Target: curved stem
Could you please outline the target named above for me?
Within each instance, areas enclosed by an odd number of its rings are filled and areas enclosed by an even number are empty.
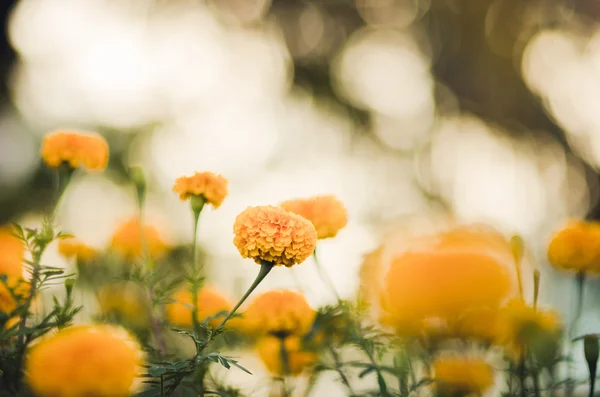
[[[335,296],[338,302],[341,303],[342,301],[331,279],[328,274],[322,266],[318,260],[317,253],[317,249],[315,248],[313,255],[315,266],[318,272],[321,279],[328,287]]]
[[[239,308],[267,275],[273,268],[273,264],[269,262],[263,262],[261,265],[260,271],[252,284],[246,292],[230,312],[227,316],[216,329],[215,331],[221,330],[224,326],[234,315]]]

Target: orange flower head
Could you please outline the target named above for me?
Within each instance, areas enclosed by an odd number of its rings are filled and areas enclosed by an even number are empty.
[[[106,285],[99,288],[97,296],[100,312],[103,316],[115,316],[121,322],[141,328],[148,325],[149,319],[150,304],[146,292],[137,284],[133,282],[121,282],[114,284]]]
[[[243,258],[251,258],[257,263],[268,262],[277,266],[282,265],[289,267],[302,262],[312,255],[316,247],[317,235],[315,228],[311,222],[300,216],[275,206],[259,206],[248,208],[237,216],[233,228],[235,236],[233,241]]]
[[[64,164],[66,164],[73,169],[81,167],[85,167],[89,170],[103,170],[106,166],[108,162],[109,150],[108,144],[104,138],[96,134],[87,134],[69,131],[59,131],[46,135],[43,141],[41,151],[42,158],[48,167],[57,168]]]
[[[142,372],[144,361],[140,344],[122,328],[108,325],[80,325],[64,328],[30,347],[27,353],[25,367],[26,380],[35,394],[40,396],[83,397],[95,396],[102,397],[119,397],[132,395],[140,382],[137,378]]]
[[[318,196],[306,199],[296,199],[283,202],[280,206],[284,209],[299,215],[311,221],[317,232],[318,239],[322,239],[335,237],[339,231],[346,226],[348,215],[346,210],[342,203],[332,195],[326,196]]]
[[[202,196],[206,202],[216,208],[220,206],[227,195],[227,189],[228,181],[221,175],[209,172],[196,172],[193,176],[185,177],[181,177],[176,180],[173,190],[180,195],[181,200],[186,200],[195,195]]]
[[[112,238],[111,247],[115,252],[129,260],[141,257],[143,248],[141,236],[142,230],[139,219],[134,217],[119,225]],[[153,257],[158,257],[165,253],[167,246],[163,241],[158,231],[155,227],[148,225],[143,225],[144,241],[147,245],[148,253]]]
[[[296,376],[313,366],[317,361],[317,355],[309,351],[303,350],[300,337],[294,336],[290,336],[282,339],[271,336],[261,338],[257,346],[258,354],[268,371],[275,376],[291,375]],[[283,357],[287,357],[287,362],[284,364]],[[285,352],[282,352],[282,342],[284,346]]]
[[[600,222],[571,221],[567,226],[556,233],[553,237],[548,248],[548,260],[555,267],[560,269],[581,272],[589,271],[600,272]]]
[[[251,303],[243,314],[243,318],[246,326],[251,333],[260,334],[283,335],[305,335],[310,329],[317,313],[310,307],[303,295],[289,290],[273,290],[258,295]]]
[[[166,310],[166,314],[168,321],[180,327],[188,328],[192,328],[192,293],[189,286],[185,285],[176,291],[172,297],[173,302],[168,304]],[[198,290],[197,297],[197,319],[200,323],[206,320],[208,317],[213,316],[221,312],[229,312],[232,308],[232,304],[214,288],[210,286],[203,286]],[[218,317],[208,321],[211,327],[217,327],[225,317]],[[240,319],[234,318],[226,323],[230,326],[234,326]]]
[[[63,256],[68,259],[73,258],[78,262],[88,262],[92,260],[97,256],[97,252],[94,248],[89,246],[85,244],[80,240],[74,237],[70,237],[66,238],[62,238],[59,240],[58,247],[59,253]]]
[[[23,242],[12,234],[13,230],[12,227],[6,226],[0,228],[0,274],[17,277],[21,277],[23,272],[23,261],[25,252],[25,248]]]
[[[24,304],[30,293],[30,284],[21,277],[9,276],[5,282],[0,283],[0,312],[8,314],[12,313],[20,305]]]
[[[561,321],[557,313],[550,311],[532,307],[517,299],[513,299],[506,306],[500,309],[496,326],[497,343],[504,346],[508,354],[516,358],[520,356],[521,349],[526,345],[530,345],[536,341],[541,335],[555,335],[557,338],[562,329]]]
[[[442,397],[477,395],[481,395],[494,384],[494,372],[490,365],[478,358],[453,357],[439,357],[433,364],[435,384],[438,395]]]
[[[381,321],[389,325],[404,324],[408,321],[440,319],[444,321],[457,318],[467,312],[481,308],[497,308],[516,292],[516,283],[510,247],[508,243],[504,245],[498,235],[487,230],[476,228],[460,228],[437,235],[425,237],[414,242],[414,248],[401,253],[393,259],[385,276],[381,296],[381,304],[384,314]]]

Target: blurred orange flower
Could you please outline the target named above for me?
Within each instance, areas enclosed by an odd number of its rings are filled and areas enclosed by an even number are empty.
[[[600,223],[596,222],[588,222],[580,220],[572,221],[554,235],[548,247],[548,259],[551,264],[560,269],[582,272],[591,271],[600,272]]]
[[[494,382],[494,373],[492,367],[482,359],[461,357],[440,357],[434,361],[433,365],[435,384],[438,396],[445,397],[475,395],[480,395],[492,386]]]
[[[0,228],[0,274],[5,274],[9,276],[21,277],[23,272],[23,261],[25,252],[25,248],[23,242],[12,234],[13,230],[12,227],[6,226]]]
[[[85,244],[80,240],[74,237],[68,237],[59,239],[58,247],[59,253],[68,259],[73,258],[79,262],[86,262],[90,261],[96,257],[97,252],[94,248],[89,246]]]
[[[287,290],[274,290],[260,294],[252,301],[243,315],[244,322],[249,332],[257,334],[288,335],[292,334],[299,335],[303,335],[309,331],[317,313],[311,308],[303,295],[293,291]]]
[[[300,216],[275,206],[259,206],[255,207],[249,207],[237,216],[233,228],[235,236],[233,241],[243,258],[251,258],[257,263],[268,262],[274,265],[282,265],[290,267],[307,259],[314,251],[317,240],[317,233],[311,222]]]
[[[112,250],[121,255],[127,259],[132,259],[140,257],[143,249],[141,236],[142,230],[138,217],[133,217],[120,225],[115,232],[112,238],[111,245]],[[147,244],[148,253],[153,257],[157,257],[161,255],[166,251],[167,247],[163,241],[158,231],[155,227],[147,225],[143,225],[144,243]]]
[[[471,226],[458,228],[432,236],[428,236],[415,240],[408,249],[394,258],[385,276],[381,294],[381,304],[383,312],[380,320],[385,324],[394,326],[399,331],[408,323],[420,320],[429,321],[436,319],[446,321],[458,318],[469,311],[486,308],[497,308],[516,292],[516,285],[510,245],[500,234],[489,228]]]
[[[167,304],[166,313],[167,319],[172,323],[181,327],[190,328],[192,325],[192,295],[189,286],[185,285],[175,292],[172,297],[175,302]],[[197,321],[202,322],[208,317],[215,315],[220,312],[229,312],[232,308],[232,304],[214,288],[209,286],[203,286],[198,290],[197,299]],[[211,320],[209,323],[212,327],[217,327],[222,321],[224,317],[219,317]],[[236,323],[240,320],[235,318],[226,323],[231,327],[235,328]]]
[[[61,166],[64,162],[72,168],[78,168],[82,166],[90,170],[103,170],[107,165],[109,154],[109,148],[105,139],[97,134],[81,133],[69,131],[58,131],[46,135],[42,143],[41,154],[44,161],[48,167],[56,168]]]
[[[176,180],[173,190],[180,195],[181,200],[185,200],[195,195],[203,196],[207,203],[212,205],[215,209],[220,206],[227,195],[227,187],[228,181],[223,176],[209,172],[196,172],[193,176],[185,177],[181,177]]]
[[[267,369],[270,373],[277,376],[290,375],[298,376],[317,362],[317,355],[312,352],[303,350],[300,337],[294,336],[289,336],[282,339],[272,336],[268,336],[261,339],[257,345],[257,349],[259,356]],[[282,343],[284,344],[285,356],[288,359],[286,364],[283,360]]]
[[[55,334],[42,340],[31,347],[27,353],[25,367],[27,382],[36,395],[49,397],[54,396],[85,397],[93,396],[114,397],[130,396],[135,390],[137,385],[136,379],[143,371],[143,352],[138,342],[122,328],[108,325],[80,325],[61,329]]]
[[[332,195],[318,196],[306,199],[298,199],[285,201],[279,205],[284,209],[299,215],[311,221],[317,232],[318,239],[322,239],[335,237],[339,231],[346,226],[348,215],[346,210],[342,203]]]
[[[121,282],[114,284],[106,285],[99,288],[97,292],[97,300],[99,305],[100,313],[105,316],[109,316],[114,315],[119,320],[124,323],[139,327],[147,326],[149,321],[150,302],[146,293],[140,285],[133,282]]]

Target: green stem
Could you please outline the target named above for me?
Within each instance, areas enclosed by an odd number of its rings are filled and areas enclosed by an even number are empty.
[[[518,374],[520,386],[520,395],[521,397],[525,397],[527,396],[526,387],[526,373],[525,358],[524,347],[522,347],[521,357],[520,357],[518,369]]]
[[[27,317],[29,313],[31,306],[33,300],[38,287],[40,272],[40,263],[41,259],[42,251],[37,251],[33,259],[32,272],[32,277],[30,283],[29,293],[25,302],[24,305],[19,326],[19,331],[22,333],[19,337],[19,345],[25,350],[26,346],[25,335],[23,331],[26,325]]]
[[[349,381],[349,380],[345,374],[342,369],[342,364],[338,353],[333,346],[330,346],[329,349],[331,353],[334,360],[336,370],[338,373],[344,385],[345,385],[349,392],[351,397],[355,396],[356,394],[353,389]]]
[[[280,347],[280,357],[282,365],[282,393],[283,397],[289,397],[289,391],[287,387],[286,378],[290,373],[289,362],[289,356],[287,350],[285,346],[285,337],[279,337]]]
[[[193,236],[191,256],[191,277],[193,281],[192,288],[192,304],[193,308],[192,313],[192,324],[197,335],[200,335],[200,325],[198,319],[198,269],[196,260],[197,240],[198,225],[200,214],[204,205],[204,200],[202,199],[199,206],[197,200],[195,200],[193,196],[191,202],[192,210],[194,219],[193,226]]]
[[[568,354],[569,360],[567,363],[567,381],[565,382],[566,392],[566,396],[569,397],[573,396],[574,391],[573,370],[572,365],[570,365],[573,354],[573,339],[575,330],[579,322],[582,313],[583,307],[585,276],[585,272],[581,271],[576,275],[576,299],[577,299],[575,315],[570,325],[569,332],[569,350]]]
[[[263,262],[257,276],[252,284],[246,292],[230,312],[227,316],[216,329],[215,332],[222,330],[227,321],[231,319],[239,308],[256,288],[260,283],[268,274],[273,268],[273,264],[269,262]]]
[[[317,254],[317,249],[315,248],[313,255],[315,266],[317,270],[322,281],[327,285],[330,290],[335,296],[338,302],[341,303],[342,301],[331,279],[328,274],[325,270],[321,265],[318,259]]]

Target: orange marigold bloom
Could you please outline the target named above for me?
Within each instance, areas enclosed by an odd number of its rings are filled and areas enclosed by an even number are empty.
[[[290,267],[307,259],[315,250],[317,239],[317,233],[311,222],[300,216],[275,206],[259,206],[255,207],[249,207],[237,216],[233,228],[235,236],[233,241],[243,258],[252,258],[258,265],[265,261],[276,265],[282,265]]]
[[[346,210],[342,203],[331,194],[326,196],[318,196],[306,199],[298,199],[285,201],[279,205],[284,209],[297,214],[311,221],[317,232],[318,239],[322,239],[335,237],[339,231],[346,226],[348,215]]]
[[[94,248],[89,246],[85,244],[80,240],[74,237],[67,238],[63,238],[59,239],[58,248],[60,254],[67,258],[73,258],[77,261],[81,261],[86,262],[90,261],[96,257],[97,252]]]
[[[317,363],[317,355],[312,352],[303,350],[300,337],[290,336],[283,339],[285,351],[285,356],[288,362],[284,364],[282,350],[282,339],[271,336],[261,339],[257,346],[258,354],[268,371],[272,374],[277,376],[290,375],[296,376]]]
[[[243,314],[244,321],[246,326],[250,332],[258,334],[264,334],[287,335],[291,334],[302,335],[309,331],[317,313],[311,308],[303,295],[293,291],[287,290],[273,290],[258,295],[251,303]]]
[[[142,245],[140,221],[136,216],[120,224],[112,237],[111,246],[113,250],[127,259],[137,258],[141,256],[143,247]],[[166,251],[167,247],[156,228],[145,224],[143,227],[144,238],[144,242],[147,246],[148,252],[153,258],[161,255]]]
[[[498,234],[480,228],[459,228],[454,230],[418,240],[405,252],[397,256],[392,262],[385,278],[381,295],[381,305],[384,311],[381,321],[392,326],[405,325],[407,321],[439,319],[446,321],[457,318],[469,311],[484,308],[497,308],[516,292],[516,283],[512,261],[512,255],[509,243],[501,244]]]
[[[497,342],[506,348],[508,354],[518,358],[523,345],[530,345],[538,337],[543,333],[548,335],[559,335],[562,329],[560,318],[556,312],[535,308],[526,304],[518,299],[511,301],[499,311],[498,320],[495,325],[497,338]]]
[[[560,269],[569,270],[580,272],[591,271],[600,272],[600,223],[596,222],[587,222],[579,220],[570,222],[566,227],[556,233],[553,237],[548,248],[548,259],[551,264]]]
[[[454,396],[480,395],[492,386],[494,382],[494,372],[490,365],[481,359],[460,357],[441,357],[434,361],[433,365],[435,381],[435,386],[440,397]]]
[[[193,176],[185,177],[181,177],[176,180],[173,190],[180,195],[180,200],[185,200],[195,195],[203,196],[206,202],[216,208],[220,206],[227,195],[227,188],[228,180],[221,175],[209,172],[196,172]]]
[[[23,261],[25,252],[25,248],[22,241],[12,234],[12,228],[8,226],[0,227],[0,274],[18,277],[22,277],[23,267]]]
[[[139,382],[136,378],[142,373],[144,361],[141,347],[137,341],[122,328],[108,325],[80,325],[61,329],[55,334],[36,343],[30,348],[26,357],[25,370],[27,382],[36,395],[52,397],[58,396],[65,397],[117,397],[128,396],[135,392]]]
[[[86,134],[69,131],[58,131],[45,136],[42,144],[41,153],[43,159],[47,166],[54,168],[60,167],[64,162],[72,168],[84,167],[90,170],[103,170],[107,165],[109,154],[109,148],[105,139],[97,134]]]
[[[189,286],[185,285],[174,293],[172,297],[174,302],[167,305],[166,312],[167,319],[172,323],[182,327],[190,328],[192,325],[192,295]],[[208,286],[204,286],[198,290],[197,297],[197,320],[202,323],[206,318],[217,314],[220,312],[229,312],[232,308],[232,304],[214,288]],[[211,320],[209,323],[212,327],[217,327],[225,317],[219,317]],[[230,326],[235,325],[239,319],[235,318],[226,323]]]

